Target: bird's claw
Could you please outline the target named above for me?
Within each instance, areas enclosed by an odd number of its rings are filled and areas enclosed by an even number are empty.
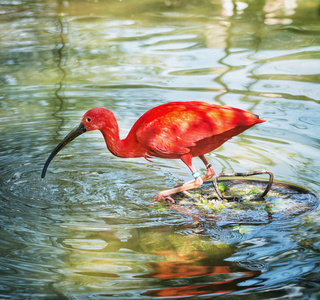
[[[175,200],[169,196],[165,197],[165,198],[168,204],[169,203],[174,204],[175,202]]]
[[[154,202],[158,202],[164,200],[173,204],[175,203],[175,200],[168,195],[167,196],[162,194],[162,192],[161,192],[151,200]]]

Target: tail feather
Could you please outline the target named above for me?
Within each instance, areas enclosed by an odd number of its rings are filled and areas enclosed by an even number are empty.
[[[260,119],[259,115],[255,114],[252,114],[258,119],[257,123],[267,122],[265,121],[267,120]]]

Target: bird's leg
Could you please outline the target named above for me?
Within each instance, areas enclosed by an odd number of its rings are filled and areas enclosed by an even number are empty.
[[[199,173],[192,164],[192,156],[190,155],[186,155],[181,157],[181,159],[189,168],[193,175],[195,179],[195,180],[190,181],[183,184],[172,189],[161,191],[157,196],[153,198],[153,201],[159,201],[163,199],[164,198],[174,203],[174,200],[169,196],[173,194],[174,194],[188,190],[193,189],[200,187],[203,183],[203,180]]]
[[[203,161],[207,169],[207,171],[205,175],[195,178],[195,180],[189,181],[185,183],[181,184],[177,186],[172,189],[161,191],[157,196],[153,198],[153,201],[159,201],[165,198],[166,199],[173,203],[174,203],[174,199],[170,197],[170,195],[175,194],[179,192],[183,192],[188,190],[193,189],[200,187],[203,183],[203,181],[210,179],[214,176],[215,172],[213,168],[209,163],[206,158],[203,155],[198,157]],[[190,157],[182,157],[181,159],[186,163],[192,173],[194,174],[198,171],[193,167]]]
[[[203,161],[207,169],[207,171],[205,175],[201,176],[203,182],[210,179],[214,176],[215,172],[211,164],[209,164],[209,163],[204,156],[204,155],[198,157]],[[184,194],[188,197],[192,198],[192,195],[186,191],[183,191]],[[182,186],[181,185],[177,185],[180,186]],[[181,184],[183,185],[185,184]]]
[[[200,175],[198,178],[189,182],[187,182],[180,186],[172,189],[166,190],[159,192],[157,196],[153,198],[154,199],[152,200],[157,202],[163,199],[166,199],[173,203],[176,201],[169,196],[171,195],[188,190],[197,188],[201,186],[203,182],[202,178]]]
[[[207,169],[206,175],[202,176],[203,181],[210,179],[214,176],[215,172],[212,166],[211,165],[204,156],[205,155],[202,155],[198,157],[203,161],[203,162],[205,165]]]
[[[214,176],[215,172],[212,166],[207,160],[204,155],[200,156],[199,157],[203,162],[207,169],[207,171],[205,175],[201,176],[202,180],[205,181],[210,179]],[[176,186],[174,187],[176,188],[182,186],[187,185],[193,182],[195,180],[190,181]]]

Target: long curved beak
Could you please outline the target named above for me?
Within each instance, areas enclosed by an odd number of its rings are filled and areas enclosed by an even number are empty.
[[[51,161],[60,150],[66,145],[77,137],[87,131],[83,123],[82,122],[68,134],[56,147],[52,152],[48,158],[46,162],[42,171],[41,178],[44,178],[46,174],[47,169]]]

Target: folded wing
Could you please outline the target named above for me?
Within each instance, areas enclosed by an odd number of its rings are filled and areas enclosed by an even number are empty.
[[[174,158],[174,156],[178,157],[190,152],[190,148],[194,147],[196,143],[207,138],[226,132],[237,127],[250,127],[256,123],[265,122],[261,120],[255,115],[246,111],[234,108],[194,101],[195,102],[178,102],[166,104],[151,110],[140,118],[135,124],[136,138],[138,142],[148,148],[151,155]]]

